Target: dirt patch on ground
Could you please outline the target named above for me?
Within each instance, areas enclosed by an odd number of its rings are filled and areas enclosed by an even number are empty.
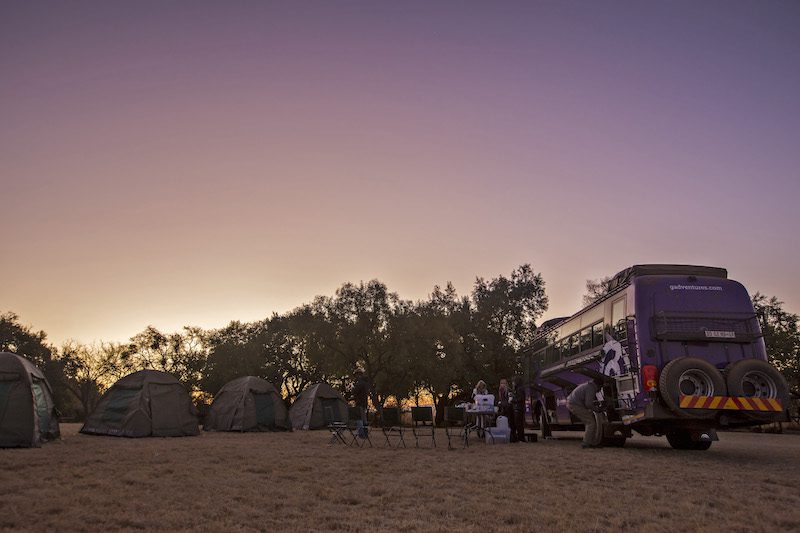
[[[448,451],[442,431],[437,449],[415,449],[409,434],[410,449],[385,449],[377,433],[373,437],[376,448],[356,449],[328,445],[328,432],[265,433],[261,434],[204,433],[200,437],[129,439],[80,435],[76,424],[64,424],[62,440],[37,449],[0,450],[0,529],[95,530],[106,529],[295,530],[414,530],[425,531],[548,530],[601,531],[624,530],[767,531],[800,529],[800,435],[727,433],[706,452],[673,451],[661,438],[633,438],[624,449],[581,450],[574,435],[554,441],[494,446],[476,444],[464,450]]]

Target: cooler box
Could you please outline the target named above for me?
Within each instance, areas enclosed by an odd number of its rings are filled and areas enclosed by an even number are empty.
[[[490,412],[494,411],[494,402],[495,398],[494,395],[489,394],[485,395],[476,395],[474,399],[475,401],[475,410],[480,411],[486,412]]]
[[[509,443],[510,439],[510,431],[508,428],[490,427],[485,429],[485,440],[487,444],[498,444]]]

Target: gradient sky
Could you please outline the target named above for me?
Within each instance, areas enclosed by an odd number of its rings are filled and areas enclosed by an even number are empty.
[[[586,279],[610,275],[630,264],[660,262],[722,265],[751,291],[777,295],[795,312],[800,311],[800,135],[800,3],[792,1],[580,2],[118,2],[0,2],[0,168],[3,214],[0,310],[18,312],[23,322],[48,333],[51,340],[124,340],[150,324],[169,332],[188,324],[218,328],[233,319],[253,320],[289,310],[347,282],[379,278],[406,299],[424,299],[434,285],[453,281],[460,293],[468,293],[476,276],[493,277],[528,262],[545,277],[553,317],[577,311]]]

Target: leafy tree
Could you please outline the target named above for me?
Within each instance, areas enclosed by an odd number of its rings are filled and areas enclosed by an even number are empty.
[[[63,365],[66,379],[66,387],[77,399],[81,404],[83,418],[94,410],[100,397],[105,390],[124,374],[122,355],[126,349],[125,345],[117,343],[104,343],[89,345],[82,344],[75,341],[67,341],[61,348],[59,358]]]
[[[303,308],[303,312],[316,319],[309,344],[309,357],[329,380],[343,388],[352,381],[351,377],[356,368],[361,368],[372,385],[370,393],[373,405],[380,406],[386,397],[393,393],[381,386],[387,382],[385,376],[400,356],[391,338],[392,321],[404,306],[395,293],[390,293],[385,285],[376,279],[366,283],[355,284],[346,283],[339,288],[333,297],[318,296],[310,306]]]
[[[466,346],[467,377],[472,382],[483,379],[490,383],[498,383],[501,377],[507,377],[519,370],[515,359],[522,348],[529,344],[536,328],[535,322],[548,308],[548,299],[545,292],[543,279],[540,274],[534,273],[530,265],[525,264],[513,271],[510,278],[500,276],[489,281],[478,277],[472,292],[473,311],[471,332],[474,337],[474,353],[470,353],[470,345]]]
[[[474,383],[481,379],[497,384],[501,377],[509,377],[519,370],[517,360],[521,350],[528,345],[536,328],[535,322],[547,308],[548,302],[541,275],[534,273],[530,265],[525,264],[512,272],[510,277],[502,276],[488,280],[477,278],[470,298],[459,298],[451,283],[443,290],[436,286],[428,301],[419,303],[420,324],[416,332],[419,354],[418,384],[433,397],[437,410],[437,419],[443,415],[443,407],[456,398],[467,399]]]
[[[800,318],[797,314],[789,313],[783,309],[783,303],[774,296],[769,298],[757,292],[752,297],[753,305],[761,327],[768,356],[772,364],[783,373],[789,384],[796,392],[800,392],[800,330],[798,330],[798,322]]]
[[[391,317],[388,329],[388,341],[390,348],[386,354],[383,371],[376,377],[376,381],[373,385],[378,394],[380,403],[385,403],[387,399],[394,398],[398,406],[402,405],[404,399],[412,395],[414,391],[418,390],[423,364],[423,356],[426,346],[424,332],[420,329],[425,326],[419,313],[419,306],[409,301],[400,300]]]
[[[27,358],[41,369],[53,390],[54,403],[65,417],[73,417],[76,413],[76,407],[66,386],[63,363],[53,357],[53,348],[45,342],[47,337],[45,331],[36,331],[20,323],[18,315],[12,312],[0,313],[0,351],[12,352]]]
[[[436,286],[427,301],[421,302],[418,306],[418,321],[412,335],[415,345],[414,349],[417,357],[415,368],[416,387],[430,393],[436,407],[437,420],[441,421],[444,413],[444,408],[452,399],[465,392],[469,387],[466,371],[468,354],[475,354],[477,345],[472,327],[472,306],[469,298],[459,298],[452,284],[448,283],[444,290]]]
[[[305,307],[284,316],[274,315],[271,319],[247,324],[233,322],[227,327],[210,334],[210,351],[201,382],[202,389],[213,394],[229,381],[242,376],[251,375],[266,379],[285,394],[289,403],[310,383],[324,379],[322,372],[308,356],[310,343],[315,342],[316,320]]]
[[[146,369],[159,370],[173,374],[192,391],[198,391],[203,369],[207,358],[207,333],[200,328],[194,327],[184,327],[182,333],[164,334],[152,326],[148,326],[144,331],[131,338],[128,348],[121,354],[124,367],[132,371]]]
[[[226,327],[209,334],[209,354],[202,371],[202,378],[199,384],[203,390],[213,395],[227,382],[236,378],[249,375],[262,376],[264,363],[264,354],[256,339],[266,328],[266,322],[242,323],[238,321],[233,321]]]
[[[583,297],[583,305],[588,306],[606,296],[610,291],[610,285],[612,278],[610,277],[604,277],[597,280],[586,280],[586,292]]]
[[[42,331],[34,331],[29,327],[20,323],[18,315],[12,312],[0,314],[0,351],[12,352],[25,357],[41,368],[47,365],[52,359],[52,349],[46,342],[46,333]]]

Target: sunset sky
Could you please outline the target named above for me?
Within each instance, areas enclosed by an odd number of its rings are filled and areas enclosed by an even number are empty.
[[[15,311],[24,323],[47,332],[51,341],[125,340],[150,324],[169,332],[186,325],[221,327],[231,320],[255,320],[294,308],[347,282],[379,278],[405,299],[419,299],[449,280],[465,295],[477,276],[493,277],[528,262],[545,277],[553,317],[577,311],[586,279],[610,275],[631,264],[667,262],[723,266],[749,289],[781,297],[790,311],[800,312],[800,3],[792,1],[691,2],[209,2],[187,1],[3,2],[0,6],[0,169],[3,212],[0,312]]]

